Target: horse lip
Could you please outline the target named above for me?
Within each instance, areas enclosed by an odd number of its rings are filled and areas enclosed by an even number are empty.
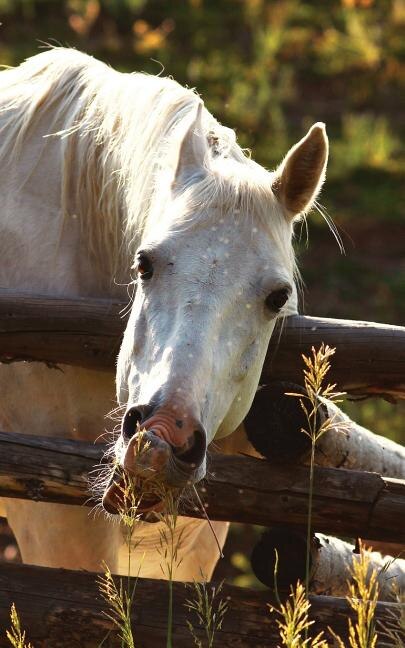
[[[205,459],[201,464],[197,465],[182,461],[181,458],[172,454],[168,468],[166,480],[169,486],[180,488],[194,484],[200,481],[205,477],[206,471],[206,464]]]
[[[114,473],[103,495],[102,502],[103,508],[109,513],[115,515],[125,511],[133,506],[133,501],[124,495],[125,481],[122,477],[117,481],[115,479]],[[139,503],[136,507],[135,514],[159,513],[163,510],[164,502],[156,495],[146,494],[140,497]]]
[[[192,485],[205,477],[205,459],[200,466],[184,462],[171,451],[164,470],[165,481],[168,487],[177,489]],[[109,513],[114,515],[133,507],[134,501],[124,495],[126,484],[125,478],[122,474],[122,468],[117,467],[111,477],[103,495],[102,502],[103,508]],[[164,501],[156,495],[148,492],[140,496],[139,502],[136,508],[136,515],[147,516],[161,513],[164,507]],[[135,471],[129,466],[123,466],[125,472],[129,479],[139,478],[139,490],[142,490],[142,477],[150,478],[154,467],[138,464]],[[160,438],[160,443],[165,444]]]

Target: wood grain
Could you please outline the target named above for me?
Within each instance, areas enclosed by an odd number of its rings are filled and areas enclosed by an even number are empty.
[[[34,360],[47,362],[51,366],[64,363],[113,372],[126,320],[123,315],[126,305],[118,302],[100,299],[67,299],[46,297],[14,292],[2,289],[0,293],[0,361]],[[323,341],[337,349],[330,375],[331,380],[338,383],[339,388],[358,395],[370,395],[381,394],[401,398],[405,397],[405,328],[373,323],[300,316],[287,317],[283,326],[273,334],[264,365],[261,382],[276,379],[302,383],[302,366],[301,353],[309,354],[312,346],[318,347]]]
[[[112,623],[106,616],[106,606],[101,597],[97,587],[95,574],[20,565],[5,564],[0,566],[0,647],[9,646],[5,638],[5,630],[9,625],[10,604],[15,603],[28,640],[37,648],[95,648],[110,633],[102,648],[118,648],[121,644],[117,639]],[[270,593],[254,591],[225,585],[220,597],[228,600],[228,610],[224,619],[223,628],[218,632],[215,645],[225,648],[276,648],[280,643],[275,621],[270,615],[267,605],[271,600]],[[149,648],[160,648],[166,644],[166,630],[168,587],[166,581],[139,579],[136,588],[132,619],[136,644]],[[311,618],[316,622],[311,630],[315,633],[330,626],[345,639],[347,630],[347,621],[352,614],[346,601],[339,597],[311,596]],[[192,591],[181,583],[174,583],[174,598],[173,645],[177,648],[189,648],[194,644],[187,627],[187,619],[192,620],[198,631],[198,621],[190,615],[185,606],[185,600],[192,595]],[[386,621],[391,613],[398,613],[396,604],[378,603],[376,613],[377,620]]]
[[[307,466],[271,464],[267,461],[243,456],[230,456],[211,454],[208,458],[208,478],[196,486],[211,519],[258,524],[269,526],[276,524],[291,525],[297,528],[306,528],[309,487],[309,471]],[[102,458],[104,447],[80,442],[40,437],[0,433],[0,496],[21,498],[36,501],[94,505],[88,486],[88,475]],[[358,536],[390,542],[403,542],[405,538],[405,481],[386,478],[374,473],[315,467],[312,524],[314,531],[353,537]],[[203,517],[200,508],[191,502],[193,493],[182,506],[181,513],[194,517]]]

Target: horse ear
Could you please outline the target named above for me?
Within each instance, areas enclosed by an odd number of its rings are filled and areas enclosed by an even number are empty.
[[[328,156],[328,140],[324,124],[319,122],[313,125],[305,137],[292,147],[276,172],[272,188],[275,195],[284,208],[289,217],[293,217],[310,209],[315,201],[318,195],[325,178],[325,174]]]
[[[202,121],[202,114],[203,104],[200,100],[193,111],[191,111],[189,118],[183,126],[180,136],[180,142],[178,150],[178,156],[176,161],[174,177],[174,184],[181,183],[182,180],[195,173],[203,170],[204,161],[208,146],[203,132]]]

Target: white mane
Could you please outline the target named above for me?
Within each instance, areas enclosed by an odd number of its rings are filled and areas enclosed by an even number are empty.
[[[25,138],[34,127],[39,113],[49,112],[49,134],[62,139],[62,207],[65,215],[77,214],[92,253],[115,271],[122,261],[132,258],[140,235],[146,226],[153,227],[153,203],[161,188],[161,170],[167,166],[167,156],[178,155],[176,135],[201,100],[194,91],[184,88],[171,79],[137,73],[127,74],[119,73],[91,57],[71,49],[55,48],[33,57],[15,69],[7,69],[0,74],[0,160],[3,165],[18,154]],[[222,126],[204,109],[203,124],[206,138],[212,143],[211,153],[205,163],[207,173],[184,190],[182,217],[192,214],[193,208],[214,202],[225,208],[261,216],[286,254],[290,267],[294,269],[294,260],[290,246],[278,226],[281,215],[273,206],[274,200],[271,190],[271,174],[248,158],[237,144],[233,131]]]

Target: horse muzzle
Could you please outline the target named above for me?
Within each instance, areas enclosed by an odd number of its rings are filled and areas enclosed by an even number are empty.
[[[164,498],[162,494],[165,489],[180,489],[198,482],[205,476],[206,436],[205,430],[195,418],[183,411],[180,416],[177,408],[164,407],[157,410],[143,421],[144,407],[132,407],[127,411],[122,423],[122,439],[125,449],[120,459],[120,463],[105,492],[102,500],[103,506],[108,512],[114,514],[127,509],[136,502],[137,513],[160,512],[164,506]]]

